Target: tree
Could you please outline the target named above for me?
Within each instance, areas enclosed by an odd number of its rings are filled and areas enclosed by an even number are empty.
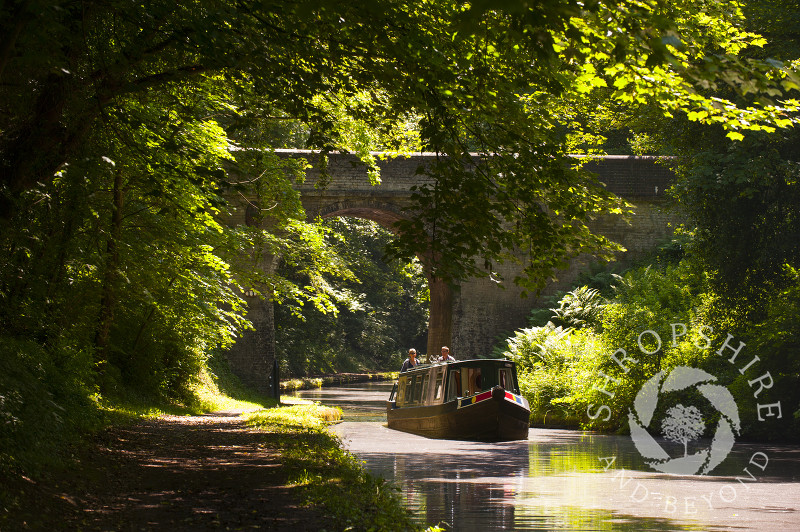
[[[690,252],[708,277],[714,302],[712,317],[748,345],[761,361],[763,372],[769,371],[774,381],[772,393],[782,398],[784,411],[797,411],[800,401],[796,381],[798,359],[789,324],[795,319],[800,255],[796,243],[800,237],[800,186],[798,182],[798,134],[795,128],[749,134],[742,141],[733,142],[718,128],[701,129],[681,121],[664,130],[674,154],[678,156],[679,180],[673,193],[687,216],[687,228],[694,235]],[[796,22],[800,16],[796,5],[766,0],[753,0],[743,3],[748,27],[765,35],[767,42],[764,47],[745,50],[746,55],[759,58],[768,57],[788,63],[800,54]],[[766,429],[755,419],[745,419],[746,431],[764,438],[793,438],[797,433],[797,423],[788,423]],[[743,412],[752,403],[745,378],[735,371],[728,376]]]
[[[674,196],[689,219],[687,226],[694,236],[694,254],[702,261],[718,291],[738,295],[739,300],[753,302],[764,298],[763,289],[772,283],[785,284],[783,264],[799,264],[795,246],[788,245],[798,237],[797,217],[798,193],[796,185],[797,140],[794,128],[763,129],[749,132],[745,138],[731,137],[731,131],[718,125],[710,127],[692,121],[693,113],[671,117],[661,117],[653,105],[641,105],[635,114],[601,112],[606,117],[614,114],[613,127],[628,127],[634,140],[634,153],[642,153],[641,149],[673,156],[672,163],[680,178],[673,190]],[[789,64],[800,56],[800,45],[793,22],[800,18],[800,12],[794,5],[768,0],[751,0],[741,4],[745,16],[741,27],[766,36],[759,46],[743,47],[738,54],[744,62],[750,59]],[[752,93],[739,94],[729,86],[715,83],[705,91],[708,97],[729,101],[740,108],[760,98]],[[787,110],[785,120],[794,116]]]
[[[519,282],[534,292],[571,257],[582,252],[608,257],[618,247],[590,230],[589,221],[603,213],[624,213],[626,205],[570,160],[568,150],[582,126],[570,116],[570,104],[596,89],[620,105],[651,103],[660,113],[683,113],[693,122],[717,124],[733,139],[746,129],[770,130],[792,124],[795,104],[781,92],[797,87],[792,69],[760,58],[741,58],[743,47],[762,41],[739,28],[741,13],[736,3],[549,0],[536,6],[506,1],[494,6],[434,0],[412,5],[394,0],[362,6],[330,0],[279,1],[103,2],[14,1],[0,7],[0,217],[5,250],[0,295],[9,332],[50,342],[68,337],[72,349],[92,348],[98,364],[132,357],[149,331],[161,357],[148,377],[160,382],[188,356],[198,362],[211,344],[226,344],[246,324],[238,289],[254,287],[277,302],[292,297],[330,306],[322,283],[300,286],[279,275],[258,275],[244,257],[251,250],[296,259],[308,271],[343,272],[325,249],[319,230],[306,223],[291,182],[302,177],[302,168],[281,166],[268,152],[270,147],[297,141],[322,150],[351,149],[360,154],[377,178],[366,135],[353,135],[352,117],[387,133],[415,120],[422,148],[443,156],[427,171],[435,180],[416,191],[412,220],[403,224],[389,255],[406,259],[420,255],[433,282],[454,282],[471,275],[492,273],[494,263],[527,253]],[[220,222],[233,208],[227,198],[240,193],[260,195],[253,207],[264,221],[264,227],[231,229]],[[724,85],[741,98],[734,103],[710,92]]]
[[[308,145],[330,150],[342,142],[328,112],[313,99],[318,95],[386,91],[387,98],[362,107],[362,113],[383,117],[415,112],[421,116],[420,131],[425,148],[448,156],[431,170],[437,185],[418,190],[419,221],[402,226],[405,235],[393,252],[408,257],[422,251],[431,257],[430,269],[437,278],[456,279],[482,271],[473,264],[474,256],[483,257],[486,268],[516,247],[530,252],[522,280],[531,289],[541,288],[543,278],[574,254],[614,249],[607,240],[591,233],[585,222],[599,212],[623,209],[595,180],[572,167],[566,156],[561,103],[601,86],[615,87],[610,97],[621,102],[656,101],[665,112],[686,111],[693,120],[722,124],[736,137],[742,129],[772,128],[792,123],[785,113],[794,103],[750,102],[741,106],[703,94],[703,89],[725,83],[746,96],[762,91],[779,96],[769,76],[780,71],[770,62],[740,59],[735,54],[758,38],[736,28],[742,17],[736,3],[614,1],[609,3],[554,0],[533,7],[505,1],[490,10],[485,3],[468,6],[437,0],[413,6],[391,0],[371,7],[326,0],[295,2],[229,2],[222,0],[198,0],[188,3],[154,2],[142,7],[119,2],[89,4],[16,2],[4,6],[1,75],[3,111],[0,174],[4,188],[2,218],[7,220],[20,193],[50,179],[57,169],[72,159],[93,128],[127,97],[220,75],[246,96],[233,113],[240,120],[255,114],[297,118],[309,124]],[[794,75],[784,68],[784,87],[796,87]],[[477,162],[466,154],[473,148],[484,155]]]
[[[422,43],[422,50],[405,61],[399,99],[408,108],[418,93],[426,96],[420,131],[427,150],[448,155],[430,169],[437,182],[416,191],[418,217],[400,224],[403,236],[390,251],[395,255],[426,254],[433,276],[449,279],[492,273],[493,262],[515,259],[510,251],[527,253],[523,273],[517,281],[532,292],[541,288],[550,274],[566,264],[566,259],[584,252],[608,258],[615,245],[588,230],[588,221],[604,212],[623,213],[627,207],[571,161],[567,153],[577,124],[570,117],[571,105],[597,88],[604,89],[606,102],[629,106],[651,103],[664,115],[682,111],[693,121],[724,124],[736,139],[746,127],[773,129],[792,122],[767,102],[738,107],[705,91],[722,83],[735,92],[749,94],[767,86],[766,64],[734,57],[748,42],[759,42],[754,35],[737,30],[734,24],[742,19],[736,5],[698,7],[690,3],[651,4],[605,3],[576,4],[555,2],[534,8],[503,5],[493,12],[479,4],[459,18],[461,25],[447,25],[452,16],[445,5],[431,11],[427,35],[450,34],[452,38]],[[746,84],[738,74],[746,62],[750,75]],[[745,126],[744,116],[758,120]],[[422,249],[426,237],[430,237],[429,249]],[[436,65],[427,64],[430,57],[436,58]],[[789,78],[785,88],[796,87]]]
[[[688,442],[696,439],[702,435],[705,427],[700,411],[694,406],[686,407],[682,405],[678,405],[667,410],[667,415],[662,424],[663,435],[670,440],[684,444],[684,456],[688,456]]]

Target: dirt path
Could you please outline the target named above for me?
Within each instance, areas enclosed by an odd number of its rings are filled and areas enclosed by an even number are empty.
[[[190,417],[168,416],[126,427],[116,427],[103,434],[82,459],[78,471],[42,483],[36,488],[37,508],[11,527],[33,530],[111,530],[117,531],[164,530],[318,530],[331,527],[319,512],[299,505],[292,487],[286,485],[286,471],[281,467],[280,456],[270,447],[270,434],[249,429],[234,412]]]

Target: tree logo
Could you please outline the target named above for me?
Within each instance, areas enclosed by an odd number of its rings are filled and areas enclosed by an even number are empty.
[[[738,409],[730,392],[723,386],[711,383],[717,381],[716,377],[696,368],[677,366],[667,376],[662,370],[646,382],[636,396],[633,409],[628,416],[632,439],[637,449],[651,467],[665,473],[689,475],[698,474],[704,475],[710,472],[725,459],[731,450],[740,428]],[[693,445],[697,452],[689,453],[689,443],[698,439],[704,432],[706,424],[699,409],[694,406],[677,405],[666,411],[666,416],[661,424],[661,434],[668,440],[683,444],[683,456],[673,457],[655,440],[648,429],[653,422],[660,396],[666,393],[683,391],[695,388],[719,414],[714,436],[709,446]]]

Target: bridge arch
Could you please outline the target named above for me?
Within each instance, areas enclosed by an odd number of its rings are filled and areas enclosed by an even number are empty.
[[[377,223],[387,230],[395,232],[394,222],[410,218],[402,212],[400,207],[395,204],[379,201],[363,200],[344,200],[306,209],[307,218],[312,221],[318,217],[324,219],[339,216],[345,216],[369,220]]]
[[[365,219],[375,222],[391,232],[396,233],[395,222],[410,218],[397,203],[390,203],[383,201],[374,201],[364,198],[356,200],[346,200],[338,201],[319,207],[315,210],[306,210],[309,221],[319,217],[324,219],[339,216],[346,216]],[[427,349],[426,354],[429,358],[438,356],[442,346],[451,344],[452,334],[452,313],[453,291],[449,284],[439,279],[432,279],[429,270],[425,267],[425,274],[427,279],[430,296]],[[418,257],[421,263],[425,266],[425,261],[423,257]]]

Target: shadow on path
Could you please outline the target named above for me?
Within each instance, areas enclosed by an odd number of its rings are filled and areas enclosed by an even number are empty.
[[[271,443],[272,435],[248,428],[234,411],[200,416],[166,416],[124,427],[114,427],[100,436],[95,445],[81,456],[78,468],[36,487],[39,507],[15,525],[28,530],[224,530],[228,529],[289,530],[317,530],[325,527],[326,521],[318,511],[300,506],[293,487],[288,485],[285,468],[281,467],[280,456]]]

